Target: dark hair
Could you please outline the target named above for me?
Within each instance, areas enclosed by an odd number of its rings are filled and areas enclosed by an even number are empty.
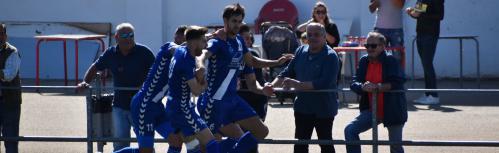
[[[245,24],[241,26],[240,27],[239,33],[250,32],[250,27],[247,25]]]
[[[238,3],[235,4],[227,5],[224,9],[223,13],[223,17],[224,19],[228,19],[233,16],[237,16],[242,15],[243,19],[245,15],[245,12],[244,7],[243,7]]]
[[[250,36],[250,40],[254,43],[255,40],[254,39],[253,33],[251,31],[249,26],[245,24],[241,26],[240,27],[239,34],[246,33],[246,32],[249,33]],[[250,47],[252,46],[248,46],[246,47]]]
[[[388,44],[387,43],[386,37],[382,34],[378,32],[369,32],[367,38],[368,38],[372,37],[378,39],[378,41],[384,45]]]
[[[181,25],[178,27],[177,28],[175,32],[176,35],[183,35],[184,34],[186,29],[187,29],[187,26],[185,25]]]
[[[185,31],[185,35],[186,41],[187,41],[200,38],[205,35],[208,31],[209,30],[205,27],[197,26],[189,26]]]
[[[328,13],[328,9],[324,2],[320,1],[318,1],[315,5],[312,11],[312,20],[315,22],[320,22],[316,20],[314,16],[314,14],[316,10],[318,7],[322,7],[325,8],[326,14],[325,14],[326,16],[324,20],[325,26],[329,25],[330,23],[329,15]]]
[[[6,33],[6,29],[7,29],[6,25],[4,23],[0,23],[0,26],[4,33]]]

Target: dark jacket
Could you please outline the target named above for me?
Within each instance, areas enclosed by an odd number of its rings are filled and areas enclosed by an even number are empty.
[[[312,82],[314,90],[332,90],[337,89],[337,76],[339,72],[339,67],[338,65],[339,61],[336,52],[331,48],[325,44],[322,51],[318,53],[310,53],[308,45],[301,46],[296,51],[294,59],[292,59],[286,68],[280,73],[278,77],[287,77],[295,79],[302,82]],[[318,118],[330,118],[336,116],[338,109],[338,100],[336,92],[297,92],[293,107],[295,112],[314,115]]]
[[[440,34],[440,21],[443,20],[444,16],[444,0],[418,0],[418,3],[422,3],[427,4],[428,7],[426,12],[421,14],[417,19],[417,23],[416,30],[418,35],[423,35],[421,34],[439,36]]]
[[[21,89],[19,89],[20,86],[21,88],[21,80],[19,76],[19,72],[18,72],[13,80],[9,81],[0,81],[0,86],[5,87],[10,87],[17,88],[17,89],[1,89],[3,100],[6,102],[13,103],[17,103],[21,104],[22,102]],[[0,69],[4,69],[6,64],[7,59],[12,53],[17,52],[18,52],[16,48],[13,46],[7,43],[7,45],[5,49],[1,51],[0,52]]]
[[[402,124],[406,122],[408,117],[407,110],[406,97],[404,92],[384,92],[384,117],[383,124],[386,126],[397,125]],[[405,75],[398,61],[394,57],[383,52],[379,55],[379,59],[382,64],[382,77],[383,83],[390,83],[392,87],[392,90],[404,90]],[[353,79],[351,84],[350,89],[361,96],[359,108],[361,112],[362,111],[369,110],[369,106],[368,93],[362,90],[362,84],[367,81],[365,80],[369,61],[367,54],[360,59],[359,66]]]

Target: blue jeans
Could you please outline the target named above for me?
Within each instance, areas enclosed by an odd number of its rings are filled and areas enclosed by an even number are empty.
[[[400,47],[404,46],[404,35],[403,30],[402,28],[398,29],[392,29],[376,28],[375,26],[374,31],[377,32],[378,32],[385,36],[387,43],[387,47]],[[392,52],[392,55],[399,60],[401,60],[401,56],[400,52]]]
[[[6,102],[2,100],[4,99],[0,97],[0,123],[1,135],[5,137],[18,137],[19,135],[19,124],[21,109],[21,104],[16,102]],[[18,151],[18,142],[16,141],[14,142],[5,142],[5,152],[8,153],[17,153]]]
[[[113,107],[112,111],[113,125],[113,136],[116,138],[130,138],[130,132],[132,124],[132,119],[130,111],[117,107]],[[113,142],[114,151],[117,151],[123,148],[130,146],[130,142]]]
[[[418,49],[418,53],[420,57],[424,72],[425,86],[426,89],[436,89],[437,87],[436,79],[436,75],[433,63],[434,57],[436,52],[436,48],[438,40],[439,35],[428,35],[418,34],[416,38],[417,47]],[[426,92],[426,96],[430,95],[434,97],[438,97],[438,94],[435,92]]]
[[[368,130],[372,128],[372,113],[369,111],[362,111],[359,116],[356,117],[354,121],[350,122],[346,127],[344,131],[345,135],[345,140],[348,141],[360,141],[359,134]],[[389,140],[392,141],[402,141],[402,138],[403,124],[400,125],[388,126],[387,127],[389,134]],[[346,145],[347,153],[360,153],[361,151],[361,146],[359,145]],[[390,148],[390,152],[393,153],[403,153],[404,151],[403,147],[399,145],[391,145]]]
[[[398,29],[390,29],[378,28],[374,28],[374,31],[378,32],[385,36],[385,37],[387,41],[387,46],[392,47],[399,47],[404,46],[404,37],[403,30],[402,28]]]

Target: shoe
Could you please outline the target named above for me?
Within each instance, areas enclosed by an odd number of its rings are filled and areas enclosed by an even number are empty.
[[[413,100],[414,103],[419,103],[420,101],[424,101],[428,98],[427,97],[424,93],[422,96],[417,99]]]
[[[422,97],[413,101],[416,103],[427,105],[432,105],[439,104],[439,99],[438,97],[434,97],[430,95],[429,96],[425,96],[424,98]]]

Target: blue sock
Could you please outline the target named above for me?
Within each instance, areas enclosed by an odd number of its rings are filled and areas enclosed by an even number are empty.
[[[226,153],[233,149],[234,146],[237,142],[238,141],[232,138],[228,138],[223,140],[220,143],[221,149],[219,150],[223,153]]]
[[[258,141],[250,132],[246,132],[238,141],[233,148],[234,149],[228,152],[231,153],[247,153],[251,150],[257,147],[258,143]]]
[[[125,147],[127,148],[124,148],[114,152],[115,153],[139,153],[139,148]]]
[[[209,141],[207,145],[206,146],[206,153],[221,153],[221,147],[219,143],[215,140],[214,139],[210,141]]]
[[[181,153],[182,148],[177,147],[173,146],[169,146],[168,151],[167,149],[167,153]]]

